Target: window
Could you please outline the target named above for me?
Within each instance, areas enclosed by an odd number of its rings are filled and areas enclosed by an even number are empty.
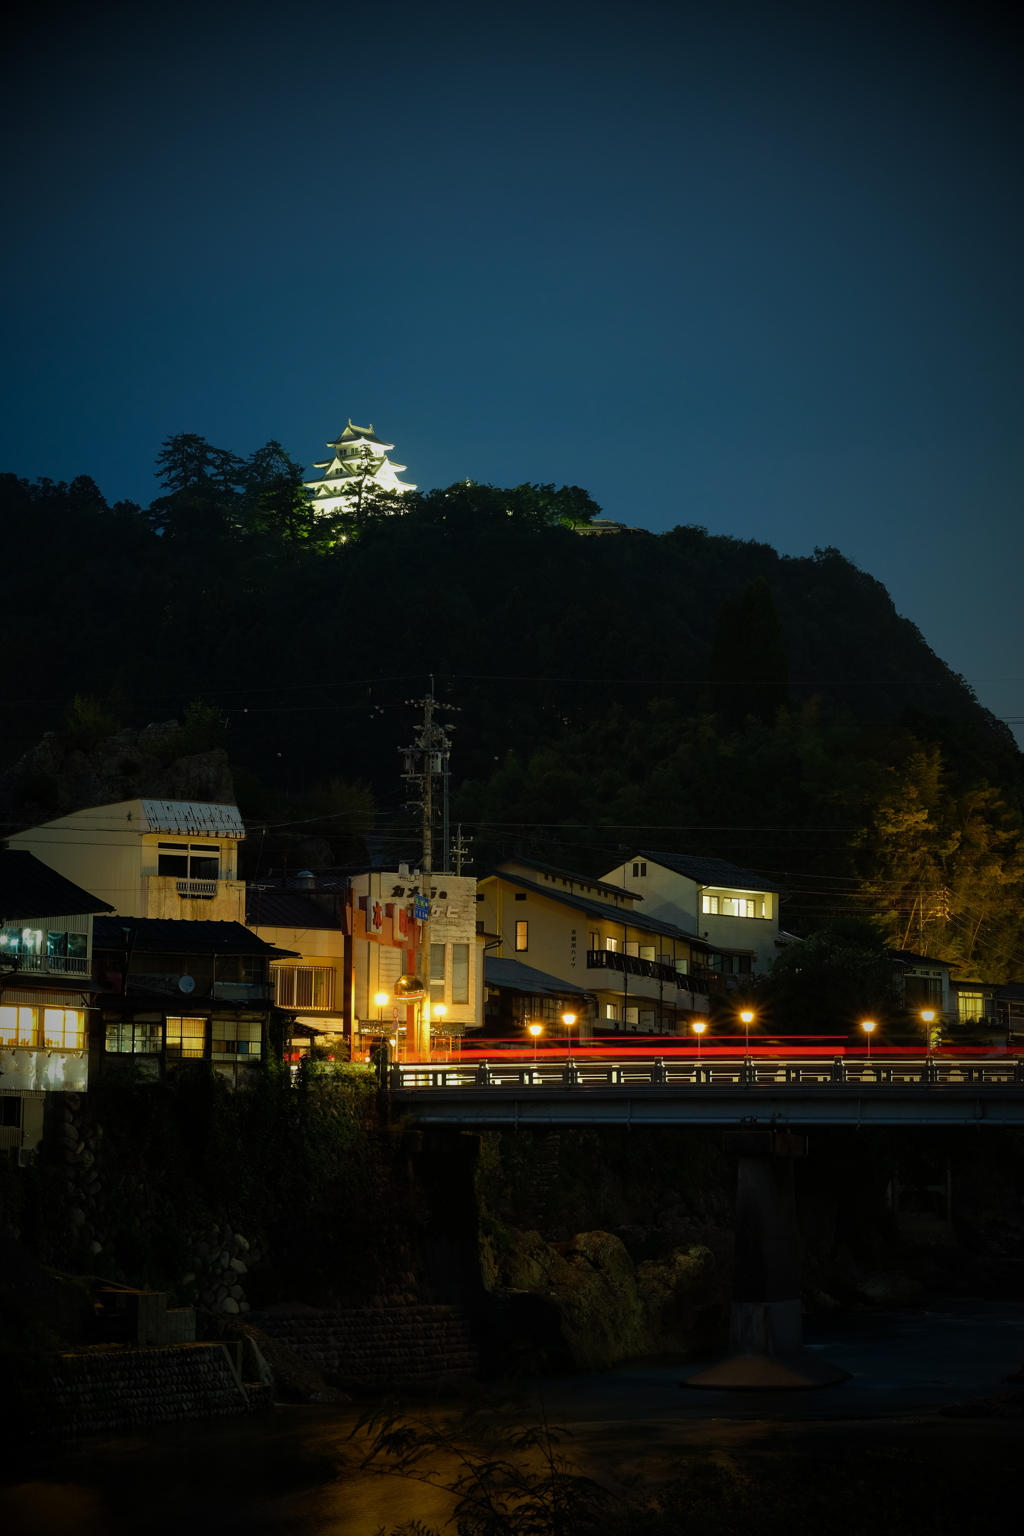
[[[904,983],[904,1002],[907,1007],[915,1009],[932,1008],[941,1011],[942,1005],[942,982],[940,977],[906,975]]]
[[[606,1004],[605,1013],[606,1019],[617,1022],[619,1017],[618,1005],[610,1003]]]
[[[515,952],[522,952],[528,950],[528,922],[524,920],[520,920],[515,923]]]
[[[646,862],[634,862],[632,868],[632,873],[634,878],[646,877],[647,872],[647,866]]]
[[[44,1008],[43,1013],[43,1045],[51,1048],[80,1050],[84,1048],[85,1040],[85,1010],[56,1008]]]
[[[317,1009],[330,1009],[333,1005],[334,977],[334,967],[301,967],[289,966],[275,969],[276,992],[275,999],[278,1006],[290,1008]]]
[[[622,952],[639,958],[639,941],[624,941],[622,947]]]
[[[748,955],[739,955],[737,958],[737,969],[739,974],[743,975],[747,975],[751,974],[752,966],[752,957]]]
[[[32,1047],[38,1044],[38,1010],[32,1007],[25,1007],[6,1005],[0,1008],[0,1045]]]
[[[163,1045],[163,1033],[162,1020],[135,1020],[124,1018],[112,1023],[108,1022],[105,1027],[105,1048],[108,1053],[133,1054],[159,1054]]]
[[[640,946],[639,951],[639,958],[652,962],[656,962],[657,952],[655,946]]]
[[[233,1018],[214,1018],[211,1022],[211,1057],[215,1060],[220,1059],[259,1058],[262,1052],[262,1029],[259,1021],[237,1020]]]
[[[526,901],[527,897],[527,893],[515,893],[514,898],[517,901]]]
[[[455,943],[452,947],[452,1004],[469,1004],[469,943]]]
[[[20,1128],[22,1121],[22,1101],[19,1095],[12,1094],[5,1094],[0,1100],[0,1126],[8,1128]]]
[[[624,1007],[624,1022],[627,1028],[635,1030],[639,1027],[639,1007],[628,1005]]]
[[[430,992],[432,1000],[438,1002],[443,1002],[445,998],[446,964],[446,947],[444,943],[430,943]]]
[[[202,1059],[205,1053],[206,1021],[204,1017],[190,1017],[168,1016],[166,1020],[166,1054],[168,1060],[187,1059]]]
[[[182,878],[219,879],[220,846],[179,843],[159,843],[158,848],[158,875]]]
[[[619,946],[619,942],[617,938],[607,937],[604,941],[603,947],[608,951],[612,952],[616,952]]]
[[[719,897],[705,893],[702,896],[702,914],[718,915],[719,911]]]
[[[754,902],[752,898],[736,897],[738,898],[723,898],[722,903],[722,910],[725,915],[754,918]]]
[[[590,931],[588,937],[588,948],[593,951],[600,948],[600,934],[595,931]]]
[[[985,1018],[985,998],[982,992],[969,992],[959,991],[957,999],[958,1018],[960,1022],[968,1022]]]

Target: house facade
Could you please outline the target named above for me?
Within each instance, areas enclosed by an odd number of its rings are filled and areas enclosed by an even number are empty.
[[[725,975],[766,974],[778,951],[780,887],[747,869],[724,860],[641,850],[607,873],[605,879],[626,887],[643,899],[645,912],[701,936],[718,958],[711,964]]]
[[[110,911],[107,903],[61,876],[24,850],[0,851],[0,1148],[19,1159],[37,1149],[42,1136],[45,1099],[48,1092],[85,1092],[89,1084],[89,1018],[99,989],[92,975],[94,916]]]
[[[237,806],[199,802],[138,799],[111,805],[86,808],[19,833],[8,841],[12,849],[25,849],[70,880],[84,884],[120,915],[152,919],[245,922],[245,883],[237,878],[238,843],[246,836]]]
[[[550,977],[582,987],[594,998],[586,1028],[599,1033],[686,1033],[692,1023],[707,1017],[712,993],[724,989],[723,976],[714,969],[715,950],[694,932],[637,907],[642,898],[633,889],[520,857],[504,861],[478,883],[478,919],[489,957],[516,960]]]

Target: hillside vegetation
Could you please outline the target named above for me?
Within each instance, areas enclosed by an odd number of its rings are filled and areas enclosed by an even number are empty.
[[[301,496],[301,470],[273,443],[245,462],[192,438],[172,438],[161,460],[166,492],[148,509],[108,502],[87,477],[65,485],[0,477],[7,592],[0,625],[8,676],[6,764],[13,764],[48,730],[76,730],[91,707],[115,732],[214,706],[217,731],[191,743],[193,753],[226,744],[244,812],[277,828],[306,818],[325,837],[324,858],[352,855],[352,820],[326,806],[377,804],[377,834],[402,835],[397,750],[412,734],[411,700],[428,687],[460,709],[454,741],[454,811],[475,835],[476,869],[490,856],[521,847],[598,872],[636,846],[718,853],[774,874],[787,887],[783,922],[808,927],[840,912],[876,913],[890,940],[943,953],[993,977],[1020,974],[1024,778],[1014,741],[894,606],[884,587],[832,548],[800,559],[691,526],[595,537],[574,531],[598,509],[579,488],[526,485],[506,490],[466,483],[402,499],[371,502],[360,520],[311,523]],[[344,849],[331,845],[331,815],[345,822]]]

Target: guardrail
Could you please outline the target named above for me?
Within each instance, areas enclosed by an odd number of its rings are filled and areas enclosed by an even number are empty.
[[[562,1063],[480,1062],[468,1064],[396,1063],[387,1070],[391,1091],[519,1089],[561,1091],[615,1088],[660,1090],[677,1088],[710,1091],[746,1086],[771,1088],[798,1086],[825,1089],[849,1084],[861,1088],[1024,1086],[1024,1058],[1006,1056],[982,1060],[934,1057],[883,1062],[836,1057],[813,1060],[758,1059],[721,1061],[679,1060],[566,1061]]]

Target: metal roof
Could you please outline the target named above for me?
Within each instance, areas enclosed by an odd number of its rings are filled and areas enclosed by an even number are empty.
[[[284,927],[298,929],[339,930],[343,927],[339,917],[326,906],[306,895],[292,890],[263,890],[250,888],[247,893],[246,922],[251,927]]]
[[[597,878],[590,877],[571,870],[539,862],[525,857],[517,856],[504,861],[509,864],[519,864],[538,871],[556,876],[563,880],[567,879],[577,885],[603,890],[616,895],[626,896],[641,902],[644,897],[638,893]],[[496,867],[504,869],[504,864]]]
[[[73,915],[112,912],[113,907],[70,881],[45,864],[28,850],[0,850],[0,919],[6,920],[39,916]]]
[[[648,932],[675,939],[680,939],[707,951],[733,953],[730,947],[708,941],[673,924],[623,908],[617,908],[605,903],[550,887],[546,887],[500,868],[487,878],[500,878],[531,892],[598,917],[626,923],[642,932]]]
[[[586,995],[586,989],[576,984],[567,982],[514,960],[485,956],[484,979],[486,985],[510,989],[532,995]]]
[[[702,885],[721,886],[752,890],[777,892],[782,889],[779,885],[746,868],[721,859],[692,856],[641,849],[638,856],[649,861],[657,863]]]
[[[128,943],[134,953],[185,954],[260,954],[272,959],[294,956],[296,952],[279,949],[260,938],[248,928],[238,922],[164,919],[144,919],[118,916],[97,918],[94,923],[94,949],[124,951]]]

